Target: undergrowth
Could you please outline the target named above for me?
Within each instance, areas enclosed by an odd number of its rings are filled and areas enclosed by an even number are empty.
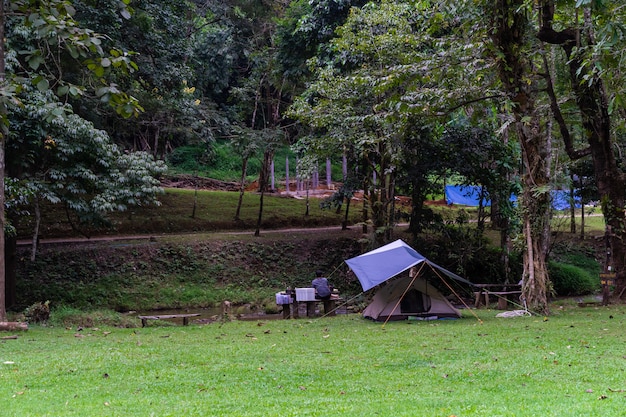
[[[131,243],[120,246],[101,244],[43,249],[33,263],[24,256],[20,256],[18,287],[18,310],[40,300],[49,300],[52,306],[64,306],[87,310],[102,308],[118,311],[217,306],[225,299],[237,304],[268,305],[276,293],[288,287],[309,286],[315,270],[320,269],[335,273],[332,278],[336,287],[343,291],[354,292],[357,284],[356,279],[348,276],[345,268],[335,270],[346,258],[359,254],[355,239],[338,237],[334,239],[292,239],[256,242],[238,240],[228,241],[202,241],[186,244]]]

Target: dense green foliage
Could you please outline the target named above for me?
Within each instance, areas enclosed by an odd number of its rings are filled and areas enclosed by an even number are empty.
[[[395,194],[400,191],[412,197],[411,227],[414,237],[431,229],[450,239],[458,249],[450,256],[461,273],[481,268],[479,255],[486,251],[490,272],[482,278],[502,277],[502,270],[512,270],[507,279],[532,276],[542,278],[533,288],[545,288],[542,266],[549,256],[549,219],[548,190],[556,184],[569,185],[562,149],[544,141],[548,138],[562,139],[569,157],[589,155],[590,149],[573,152],[582,138],[599,131],[608,136],[589,145],[609,144],[608,149],[595,148],[594,160],[611,164],[595,173],[615,173],[597,184],[618,183],[621,161],[612,158],[621,125],[610,120],[622,110],[622,81],[612,51],[624,45],[620,22],[624,9],[605,2],[578,1],[574,6],[538,1],[538,9],[525,9],[527,2],[466,2],[326,0],[294,1],[129,1],[34,2],[22,0],[11,3],[13,13],[7,21],[8,68],[11,89],[6,96],[23,100],[11,113],[10,160],[12,221],[36,229],[39,213],[33,210],[34,219],[21,219],[27,201],[60,202],[78,213],[78,229],[94,231],[93,224],[109,219],[117,227],[125,216],[132,222],[135,212],[104,218],[103,213],[153,201],[159,189],[154,179],[165,167],[143,154],[125,154],[139,149],[172,163],[172,171],[211,176],[245,185],[257,178],[260,190],[269,190],[267,173],[272,162],[279,182],[284,178],[286,156],[290,159],[290,178],[295,179],[297,157],[300,179],[310,180],[329,157],[333,164],[333,177],[350,183],[332,201],[342,202],[357,189],[363,189],[362,223],[376,229],[365,237],[380,244],[391,238],[394,223],[407,213],[397,211]],[[500,232],[500,251],[487,248],[484,238],[457,227],[446,228],[438,213],[422,207],[425,197],[453,175],[465,182],[485,185],[495,201],[493,222]],[[208,219],[193,206],[184,210],[183,230],[248,227],[253,208],[245,207],[237,222]],[[173,231],[178,227],[167,215],[156,211],[142,226],[151,233]],[[258,201],[258,227],[289,226],[291,216],[272,213],[263,220],[263,198]],[[523,172],[526,182],[519,212],[503,204]],[[525,248],[538,258],[523,258],[526,265],[537,265],[538,271],[520,270],[505,261]],[[553,36],[552,22],[567,29],[559,34],[568,38],[575,29],[582,41],[576,51]],[[618,186],[602,199],[604,210],[623,206],[623,186]],[[601,103],[595,117],[569,99],[572,95]],[[584,117],[559,119],[559,106],[567,113],[579,110]],[[617,232],[621,224],[615,213],[605,217]],[[516,215],[526,216],[524,228],[516,228]],[[526,159],[520,165],[514,139]],[[511,237],[522,244],[511,254]],[[137,118],[121,121],[118,115],[133,115]],[[339,166],[345,156],[348,176]],[[556,124],[545,117],[549,107]],[[615,253],[620,253],[619,239],[614,241]],[[547,48],[552,44],[562,46],[563,51]],[[560,155],[552,165],[549,155]]]
[[[587,271],[575,265],[558,263],[553,261],[549,263],[549,269],[552,288],[556,296],[561,296],[584,295],[591,294],[599,290],[600,286],[597,274],[592,275]]]
[[[570,244],[562,243],[555,245],[549,266],[550,275],[552,288],[555,294],[559,296],[582,295],[596,293],[600,288],[599,274],[601,271],[600,266],[596,259],[594,254],[590,247],[577,247]]]

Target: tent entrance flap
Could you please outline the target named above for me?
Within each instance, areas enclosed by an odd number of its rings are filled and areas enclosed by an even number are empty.
[[[414,288],[411,288],[405,295],[402,299],[400,303],[400,309],[402,314],[416,314],[427,313],[431,308],[431,301],[430,297],[426,294],[421,292]]]

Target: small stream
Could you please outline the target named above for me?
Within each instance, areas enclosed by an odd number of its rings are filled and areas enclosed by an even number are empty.
[[[149,310],[137,311],[130,314],[132,316],[150,316],[165,315],[188,314],[198,314],[200,316],[189,318],[189,324],[207,324],[219,321],[223,318],[223,312],[222,307],[213,307],[211,308],[191,308],[171,309]],[[248,305],[232,306],[229,315],[231,319],[250,321],[283,319],[282,312],[273,314],[269,314],[253,309]],[[174,319],[164,319],[175,324],[183,325],[183,318],[176,318]],[[299,310],[299,314],[302,318],[306,317],[306,306],[302,304]],[[336,314],[349,314],[345,306],[341,306],[337,309]],[[316,311],[316,315],[320,315],[324,312]]]
[[[222,307],[213,307],[211,308],[192,308],[170,309],[148,310],[137,311],[129,314],[133,316],[151,316],[164,315],[187,314],[201,314],[197,317],[189,318],[189,323],[202,324],[207,324],[213,322],[218,321],[222,318],[223,312]],[[252,309],[247,305],[241,306],[232,306],[230,312],[230,317],[239,320],[268,320],[282,318],[282,314],[268,314]],[[177,318],[175,319],[167,319],[167,321],[183,325],[183,318]]]

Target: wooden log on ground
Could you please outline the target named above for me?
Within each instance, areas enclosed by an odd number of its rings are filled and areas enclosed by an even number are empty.
[[[0,331],[27,331],[28,329],[28,323],[22,322],[0,322]]]

